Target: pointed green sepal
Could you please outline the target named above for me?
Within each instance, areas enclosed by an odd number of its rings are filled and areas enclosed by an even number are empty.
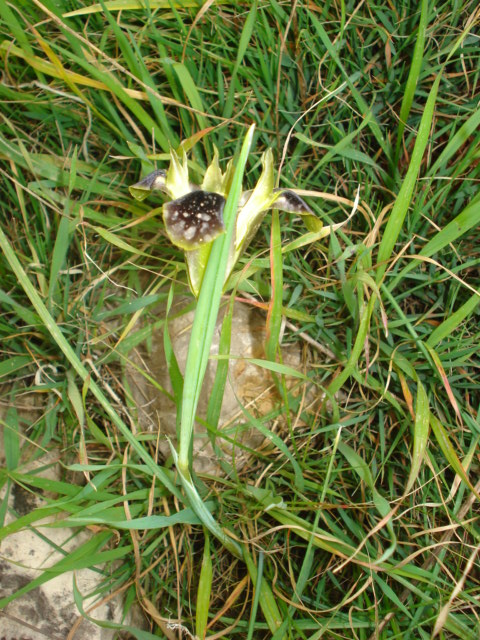
[[[205,172],[202,186],[202,190],[218,193],[224,196],[226,195],[223,191],[223,175],[220,169],[219,160],[218,149],[214,146],[214,156],[212,161]]]
[[[261,160],[263,168],[262,173],[254,189],[238,213],[236,229],[235,248],[235,253],[236,259],[255,234],[263,218],[265,213],[272,205],[276,198],[274,191],[273,155],[271,149],[268,149],[262,156]]]
[[[166,182],[165,187],[167,194],[173,199],[177,199],[193,190],[189,182],[188,173],[188,166],[186,153],[182,149],[182,161],[178,156],[175,150],[171,149],[170,155],[171,159],[170,165],[166,175]]]

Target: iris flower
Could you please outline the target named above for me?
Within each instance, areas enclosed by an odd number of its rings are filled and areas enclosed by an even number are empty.
[[[180,157],[175,151],[171,150],[171,162],[168,170],[155,170],[130,188],[131,195],[141,201],[153,192],[158,191],[165,193],[168,199],[162,207],[166,233],[173,244],[184,250],[190,287],[194,295],[198,297],[212,242],[224,231],[223,211],[233,176],[234,166],[231,160],[223,173],[220,168],[218,152],[215,148],[213,160],[205,172],[201,186],[189,181],[186,152]],[[318,230],[322,223],[316,218],[307,204],[293,191],[274,187],[273,156],[269,148],[262,156],[262,173],[254,189],[243,192],[240,198],[225,280],[227,281],[236,263],[256,233],[267,210],[275,208],[303,216],[310,230]]]

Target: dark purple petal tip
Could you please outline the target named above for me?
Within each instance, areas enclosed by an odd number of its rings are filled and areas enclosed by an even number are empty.
[[[144,200],[149,195],[151,191],[157,190],[166,191],[166,172],[163,170],[156,170],[145,177],[135,184],[129,187],[129,190],[132,196],[138,200]]]
[[[156,170],[145,177],[134,186],[138,188],[143,188],[151,190],[164,190],[165,186],[166,176],[166,172],[163,170]]]
[[[301,214],[311,214],[313,213],[311,209],[302,198],[292,191],[277,189],[275,191],[281,193],[275,201],[273,207],[289,212]]]
[[[223,219],[223,211],[225,204],[225,198],[219,194],[200,190],[196,190],[177,199],[164,204],[163,213],[167,233],[174,244],[186,250],[194,250],[212,241],[225,230]]]

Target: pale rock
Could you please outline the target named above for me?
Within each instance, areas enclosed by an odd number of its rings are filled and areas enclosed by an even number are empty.
[[[265,359],[264,347],[266,335],[265,314],[244,303],[235,303],[232,324],[229,369],[218,429],[232,440],[256,451],[269,444],[261,433],[249,424],[241,406],[260,420],[276,407],[280,399],[270,371],[249,361],[249,359]],[[143,371],[162,388],[172,394],[172,389],[164,349],[163,328],[153,329],[151,339],[129,354],[130,363],[126,368],[126,376],[137,411],[137,423],[139,431],[159,434],[158,448],[165,459],[170,453],[169,440],[176,445],[176,411],[174,402],[138,371]],[[189,299],[179,298],[170,312],[168,329],[173,348],[180,370],[184,375],[194,311],[180,312],[188,305]],[[198,473],[215,474],[220,473],[220,467],[205,426],[196,420],[193,447],[193,466]],[[226,305],[220,311],[216,325],[211,348],[211,357],[208,364],[197,412],[197,416],[204,420],[215,376],[221,329]],[[248,453],[217,435],[216,442],[238,469],[248,460]],[[302,351],[298,343],[282,347],[283,363],[301,371]],[[165,306],[159,306],[156,316],[165,315]],[[294,380],[288,380],[288,386],[294,384]]]
[[[103,577],[101,573],[88,569],[82,569],[74,572],[70,571],[57,576],[33,590],[10,602],[0,613],[0,640],[66,640],[75,625],[75,632],[70,636],[72,640],[112,640],[115,630],[102,628],[85,619],[79,619],[80,614],[75,604],[73,594],[74,579],[80,592],[85,596],[95,591]],[[66,527],[56,528],[45,526],[53,521],[46,518],[9,535],[0,542],[0,598],[6,597],[22,588],[42,573],[90,538],[90,532]],[[12,482],[8,498],[8,509],[5,519],[5,526],[46,503],[41,497]],[[55,450],[32,461],[33,448],[21,437],[24,446],[22,450],[22,462],[18,470],[25,474],[41,467],[40,475],[56,481],[60,478],[58,462],[59,452]],[[44,410],[42,394],[29,392],[28,388],[14,400],[19,424],[28,426],[38,419],[40,412]],[[122,623],[122,600],[116,597],[95,608],[90,614],[93,619]],[[8,399],[8,390],[5,386],[0,388],[0,426],[0,466],[5,467],[5,456],[3,430],[9,428],[7,410],[13,405]],[[96,603],[96,596],[84,599],[83,605],[85,610]],[[6,485],[0,491],[0,502],[5,499]]]

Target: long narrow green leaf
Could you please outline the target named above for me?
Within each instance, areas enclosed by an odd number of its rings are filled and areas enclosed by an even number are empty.
[[[62,217],[58,226],[57,236],[55,242],[51,259],[50,273],[48,289],[48,296],[49,304],[52,304],[58,284],[59,275],[65,264],[67,253],[69,248],[70,228],[71,221],[66,217]]]
[[[93,229],[103,238],[108,242],[122,250],[136,255],[140,255],[145,257],[149,257],[148,254],[137,249],[119,237],[115,234],[101,227],[93,226]]]
[[[413,612],[410,612],[406,606],[402,602],[398,596],[388,584],[386,581],[381,578],[378,573],[372,572],[373,577],[375,581],[378,585],[380,589],[388,599],[390,601],[400,610],[408,617],[411,619],[413,618]]]
[[[428,398],[423,385],[418,380],[417,387],[417,398],[415,416],[414,435],[412,457],[412,462],[409,477],[405,489],[405,493],[408,493],[414,485],[424,458],[428,442],[430,419],[430,414]]]
[[[248,631],[247,640],[252,640],[255,628],[257,610],[260,599],[260,595],[262,591],[261,584],[262,586],[263,580],[264,554],[265,553],[261,552],[259,554],[258,562],[254,595],[253,603],[251,608]]]
[[[233,235],[236,213],[241,191],[244,170],[253,137],[254,125],[249,130],[245,138],[225,207],[224,212],[224,220],[226,231],[214,241],[205,272],[193,323],[186,362],[182,410],[181,429],[179,445],[179,464],[183,470],[188,469],[188,459],[196,409],[210,352],[210,348],[217,317],[230,247],[231,239]]]
[[[283,264],[281,246],[281,238],[279,212],[275,209],[272,214],[272,223],[270,252],[271,274],[271,298],[267,318],[267,335],[265,343],[265,350],[267,359],[274,363],[278,352],[282,321],[283,281]]]
[[[387,518],[392,512],[390,505],[386,499],[379,493],[375,486],[371,472],[366,462],[350,447],[342,441],[338,441],[338,449],[346,458],[354,470],[365,483],[371,491],[374,505],[382,518]],[[391,540],[391,544],[376,562],[378,564],[382,563],[392,555],[395,550],[397,542],[395,532],[392,523],[391,517],[387,519],[385,526],[389,532]]]
[[[370,319],[373,312],[377,296],[373,293],[367,305],[363,309],[360,315],[360,324],[350,356],[343,370],[339,375],[335,377],[326,390],[327,396],[333,396],[340,390],[345,382],[353,373],[360,357],[362,351],[365,345],[365,339],[367,335],[370,323]]]
[[[101,83],[125,105],[131,112],[136,119],[144,126],[146,131],[153,132],[157,145],[158,143],[164,152],[168,152],[170,147],[169,142],[161,128],[135,97],[133,97],[115,74],[109,71],[104,68],[100,68],[89,63],[88,61],[72,55],[72,59],[86,70],[86,77],[90,80],[96,80]]]
[[[156,87],[154,82],[148,71],[143,59],[141,52],[133,36],[128,39],[123,30],[113,18],[108,7],[112,8],[111,3],[101,1],[101,7],[108,20],[115,35],[115,38],[121,48],[122,52],[131,72],[154,91],[147,91],[148,98],[153,109],[156,114],[164,134],[162,147],[164,151],[168,151],[168,140],[172,146],[176,146],[177,140],[176,134],[174,133],[166,116],[164,107],[161,101],[157,96]]]
[[[173,63],[173,68],[179,80],[191,106],[196,110],[196,117],[198,124],[201,129],[206,129],[208,126],[208,122],[203,113],[205,111],[200,94],[190,73],[185,65],[181,63]]]
[[[191,478],[189,467],[189,457],[196,410],[210,353],[212,339],[215,328],[234,229],[237,209],[242,187],[242,179],[253,138],[254,124],[246,134],[235,170],[229,194],[225,205],[224,214],[225,232],[214,241],[205,272],[198,301],[191,333],[185,369],[184,388],[183,393],[178,455],[172,451],[181,480],[191,505],[204,525],[236,556],[241,557],[241,547],[223,531],[206,508]]]
[[[229,359],[240,358],[254,365],[277,374],[296,378],[307,382],[311,382],[310,378],[300,371],[282,363],[274,362],[267,360],[255,358],[244,358],[240,356],[234,356],[220,355],[215,358],[221,361],[228,361]]]
[[[39,320],[38,316],[30,309],[26,308],[20,304],[9,295],[4,292],[5,291],[0,290],[0,303],[3,305],[8,305],[15,313],[20,318],[21,318],[26,325],[36,326],[38,324]],[[0,376],[3,375],[2,371],[5,366],[5,371],[9,371],[6,361],[0,363]],[[31,357],[27,359],[31,361]],[[13,365],[14,360],[12,360]]]
[[[399,154],[401,147],[403,133],[409,116],[414,97],[415,91],[424,57],[424,48],[429,6],[428,0],[422,0],[420,18],[415,45],[412,55],[410,69],[400,110],[399,122],[396,145],[395,156],[395,166],[397,165]]]
[[[181,406],[184,381],[173,347],[170,335],[168,323],[168,318],[174,295],[174,287],[172,286],[169,290],[165,315],[165,321],[163,329],[163,343],[165,358],[172,389],[177,412],[177,430],[179,427],[179,422],[181,414]]]
[[[118,518],[117,514],[125,515],[124,511],[122,507],[114,511],[105,507],[104,503],[100,503],[97,509],[104,514],[98,517],[85,515],[81,513],[73,515],[60,523],[62,527],[68,527],[98,525],[111,526],[117,529],[146,531],[166,528],[177,524],[198,525],[200,522],[198,517],[191,508],[184,509],[179,512],[166,516],[154,515],[135,518],[128,520]]]
[[[295,475],[295,482],[296,486],[299,490],[303,490],[304,486],[304,480],[301,467],[297,460],[283,440],[274,432],[263,424],[261,420],[255,418],[248,410],[240,404],[240,408],[248,423],[254,426],[256,430],[262,434],[266,440],[270,440],[282,453],[290,462],[293,468]]]
[[[232,321],[234,309],[234,297],[232,294],[228,309],[224,316],[219,344],[219,352],[217,360],[217,365],[214,382],[208,403],[206,421],[209,426],[216,430],[219,422],[227,378],[228,372],[231,339]]]
[[[430,257],[441,250],[450,243],[453,243],[472,229],[480,225],[480,194],[478,194],[458,215],[441,230],[433,236],[433,237],[421,250],[420,255]]]
[[[255,588],[259,588],[260,605],[269,629],[273,634],[282,624],[282,617],[275,598],[269,585],[264,575],[260,576],[257,568],[246,547],[245,546],[243,555],[249,574]],[[285,634],[283,637],[286,638]]]
[[[12,11],[8,3],[6,2],[0,2],[0,15],[5,22],[17,42],[26,53],[26,54],[31,56],[34,54],[28,38],[26,29],[20,24],[16,16],[17,12]],[[43,79],[43,75],[39,74],[39,78]]]
[[[242,554],[242,548],[218,523],[214,518],[199,494],[190,474],[190,470],[182,468],[179,462],[179,458],[173,446],[171,449],[174,462],[177,467],[182,485],[192,508],[202,524],[236,557],[241,558]]]
[[[212,585],[213,567],[210,549],[210,539],[207,531],[205,531],[205,541],[200,576],[198,584],[196,608],[196,626],[195,624],[196,635],[199,640],[204,640],[206,635]]]
[[[5,460],[6,469],[9,471],[16,469],[20,460],[20,447],[21,433],[17,410],[15,406],[11,406],[7,411],[5,418],[5,423],[3,427],[3,453]]]
[[[387,267],[387,263],[390,259],[396,242],[401,231],[404,220],[412,200],[413,193],[430,133],[438,89],[441,81],[441,73],[435,80],[426,103],[420,124],[410,164],[385,228],[378,252],[377,282],[381,282]]]
[[[114,0],[106,1],[108,2],[95,4],[72,11],[64,14],[65,18],[102,12],[104,6],[110,11],[117,11],[140,10],[145,9],[146,3],[148,1],[148,5],[151,10],[156,9],[171,9],[172,6],[183,7],[187,8],[190,7],[198,8],[200,4],[199,0]],[[224,0],[215,0],[222,2],[223,4]]]
[[[364,153],[352,147],[352,143],[359,135],[364,128],[368,125],[372,116],[368,113],[358,128],[344,136],[333,146],[323,144],[313,140],[301,133],[296,133],[295,137],[308,145],[327,149],[327,153],[322,156],[316,164],[316,170],[332,161],[337,156],[349,158],[375,166],[378,170],[378,165],[368,156]]]
[[[2,362],[0,362],[0,378],[4,376],[9,375],[22,368],[31,364],[32,360],[31,356],[12,356],[11,358],[7,358]]]

